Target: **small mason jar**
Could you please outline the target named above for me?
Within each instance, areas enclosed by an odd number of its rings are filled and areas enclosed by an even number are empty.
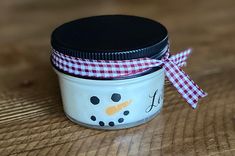
[[[120,77],[108,78],[81,76],[81,74],[74,74],[68,71],[63,70],[60,66],[56,65],[51,58],[52,65],[58,76],[59,80],[64,111],[67,117],[72,121],[81,125],[93,128],[104,129],[119,129],[133,127],[144,123],[154,118],[160,111],[163,105],[164,87],[164,70],[160,67],[156,67],[137,73]],[[155,21],[141,17],[125,15],[105,15],[101,16],[96,16],[80,19],[63,24],[54,30],[51,37],[52,49],[64,55],[83,59],[94,60],[129,60],[141,58],[148,58],[161,59],[168,51],[168,34],[166,28],[161,24]]]

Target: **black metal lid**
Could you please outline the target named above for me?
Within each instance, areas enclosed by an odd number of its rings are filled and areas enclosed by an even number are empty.
[[[66,23],[60,26],[53,31],[51,38],[51,43],[53,48],[61,53],[76,57],[87,59],[108,60],[125,60],[138,58],[149,57],[160,58],[163,54],[161,52],[163,48],[165,48],[168,43],[168,36],[167,29],[161,24],[155,21],[146,18],[134,16],[124,15],[105,15],[101,16],[96,16],[85,18],[80,19]]]

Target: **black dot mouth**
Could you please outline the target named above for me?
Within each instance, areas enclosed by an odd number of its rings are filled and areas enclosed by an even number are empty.
[[[129,113],[129,111],[127,110],[123,112],[123,115],[127,116]]]
[[[112,122],[109,122],[109,126],[113,127],[114,126],[115,126],[114,122],[110,121]]]
[[[90,118],[92,121],[96,121],[96,117],[92,115]]]
[[[124,122],[124,119],[123,118],[119,118],[118,121],[120,123]]]
[[[101,127],[105,126],[105,123],[102,121],[100,121],[99,124]]]
[[[111,121],[106,124],[105,123],[104,121],[100,121],[98,122],[101,127],[107,126],[114,127],[115,126],[115,122],[113,121]],[[123,123],[125,121],[123,117],[119,117],[121,118],[118,118],[117,123]],[[124,116],[126,116],[130,114],[130,111],[129,110],[125,110],[123,113]],[[96,116],[92,115],[91,117],[90,115],[90,119],[93,121],[96,121],[97,120]]]

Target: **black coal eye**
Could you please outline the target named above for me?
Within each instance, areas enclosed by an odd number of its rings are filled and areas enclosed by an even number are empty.
[[[98,97],[94,96],[93,95],[90,99],[90,102],[95,105],[99,104],[100,101]]]
[[[117,93],[114,93],[114,95],[113,93],[111,97],[112,101],[116,102],[120,101],[121,97],[121,95]]]

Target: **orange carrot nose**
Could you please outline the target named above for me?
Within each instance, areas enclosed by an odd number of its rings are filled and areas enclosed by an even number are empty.
[[[111,115],[115,114],[115,113],[120,111],[122,108],[127,107],[130,103],[131,105],[132,100],[127,100],[129,101],[126,101],[122,103],[118,104],[114,106],[111,106],[106,109],[106,114]]]

